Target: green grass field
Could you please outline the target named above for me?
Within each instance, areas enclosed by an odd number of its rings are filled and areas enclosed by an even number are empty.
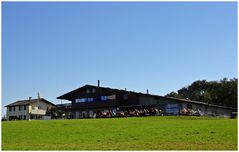
[[[22,121],[2,122],[2,149],[5,150],[237,150],[237,119],[231,119],[196,117],[190,117],[168,116],[163,117],[157,116],[151,116],[153,117],[125,118],[91,119],[67,120],[48,120]]]

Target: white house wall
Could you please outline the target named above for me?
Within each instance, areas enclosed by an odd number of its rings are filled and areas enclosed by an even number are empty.
[[[19,110],[19,106],[15,106],[15,111],[13,111],[13,106],[10,112],[9,109],[9,107],[7,107],[7,118],[9,121],[9,117],[12,116],[16,116],[17,117],[21,115],[23,116],[26,115],[26,119],[28,119],[28,113],[29,109],[27,104],[26,106],[26,110],[24,110],[24,106],[21,106],[21,110]]]
[[[53,106],[52,105],[41,101],[37,102],[35,102],[30,104],[29,112],[32,114],[34,114],[45,115],[48,107],[48,109],[51,109]],[[41,107],[40,109],[38,108]]]

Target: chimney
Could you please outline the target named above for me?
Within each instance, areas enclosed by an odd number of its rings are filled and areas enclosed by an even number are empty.
[[[29,100],[33,99],[31,98],[33,97],[29,97]]]
[[[147,95],[148,93],[148,88],[147,90]]]
[[[126,91],[127,91],[126,87],[125,90]]]
[[[100,85],[100,80],[98,80],[98,88]]]

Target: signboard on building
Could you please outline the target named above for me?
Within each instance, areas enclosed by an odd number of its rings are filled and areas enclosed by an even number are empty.
[[[166,104],[166,113],[177,114],[178,114],[179,110],[179,105],[177,104]]]

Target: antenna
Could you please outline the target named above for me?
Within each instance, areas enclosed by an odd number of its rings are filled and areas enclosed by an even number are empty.
[[[42,99],[40,98],[40,94],[38,90],[38,100]]]

